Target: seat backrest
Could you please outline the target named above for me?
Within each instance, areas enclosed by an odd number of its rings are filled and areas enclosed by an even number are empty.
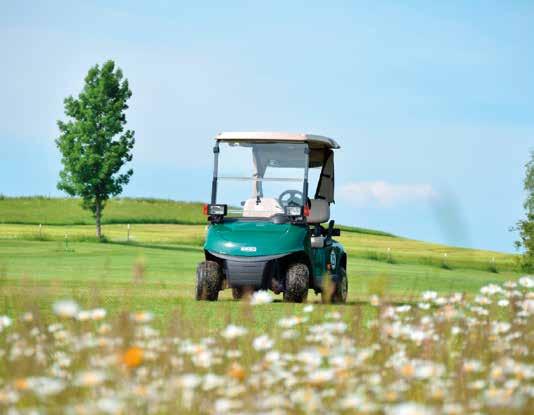
[[[326,200],[322,199],[310,199],[310,213],[306,221],[311,224],[323,223],[328,221],[330,218],[330,208],[329,204]]]
[[[258,205],[256,198],[246,199],[243,210],[243,217],[257,217],[268,218],[278,213],[284,213],[284,211],[277,200],[273,198],[261,198]]]

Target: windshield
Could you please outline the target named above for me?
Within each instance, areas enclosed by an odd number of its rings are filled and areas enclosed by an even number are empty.
[[[220,142],[219,151],[217,178],[217,203],[223,203],[228,205],[228,215],[235,217],[262,217],[267,218],[280,213],[285,213],[285,206],[303,206],[305,199],[303,192],[308,159],[306,154],[307,144],[301,143],[240,143]]]

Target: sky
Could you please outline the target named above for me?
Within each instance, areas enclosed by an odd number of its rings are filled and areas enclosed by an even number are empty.
[[[56,188],[61,163],[53,138],[58,137],[57,119],[64,119],[63,98],[80,93],[88,68],[112,58],[128,78],[133,94],[127,114],[128,127],[136,131],[132,179],[122,195],[209,201],[213,137],[220,131],[283,131],[315,133],[335,138],[343,148],[336,153],[336,203],[333,210],[336,222],[383,230],[411,238],[463,246],[513,252],[517,234],[509,230],[522,216],[524,166],[534,145],[534,1],[478,1],[464,2],[384,1],[202,2],[66,1],[34,2],[1,0],[0,29],[0,194],[62,196]]]

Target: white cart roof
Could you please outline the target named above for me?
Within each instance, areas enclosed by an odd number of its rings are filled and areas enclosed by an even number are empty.
[[[310,148],[318,149],[319,148],[324,148],[339,149],[340,147],[338,143],[333,139],[324,136],[308,134],[276,132],[224,132],[218,134],[215,138],[216,140],[225,141],[239,141],[278,142],[282,141],[301,142],[305,142],[309,144]]]

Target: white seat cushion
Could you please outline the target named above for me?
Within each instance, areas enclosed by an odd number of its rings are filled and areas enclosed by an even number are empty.
[[[243,213],[243,217],[263,217],[268,218],[278,213],[284,213],[284,211],[277,200],[273,198],[261,198],[259,204],[257,204],[257,200],[255,198],[251,198],[246,201],[244,206]]]
[[[310,213],[306,221],[311,224],[323,223],[328,221],[330,217],[330,208],[329,204],[326,200],[322,199],[311,199],[310,202],[311,203],[310,208]]]
[[[311,247],[314,248],[323,248],[324,246],[324,240],[325,240],[324,236],[313,236],[309,239],[311,239]]]

